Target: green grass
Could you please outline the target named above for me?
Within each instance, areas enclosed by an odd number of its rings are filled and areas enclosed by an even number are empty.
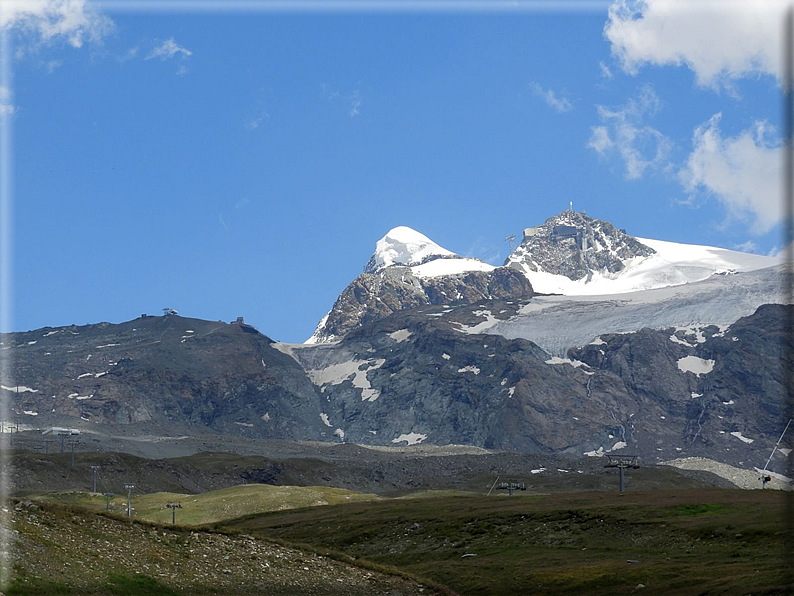
[[[668,510],[668,515],[673,516],[695,516],[719,514],[729,512],[721,503],[711,503],[709,504],[705,504],[685,505],[673,507]]]
[[[195,526],[262,512],[379,499],[375,495],[327,487],[303,487],[248,484],[195,495],[162,492],[143,495],[132,495],[132,517],[160,523],[171,523],[172,511],[166,507],[166,503],[180,503],[182,508],[176,510],[176,524]],[[36,501],[53,502],[81,507],[95,511],[104,511],[106,507],[106,498],[99,494],[81,491],[55,491],[28,494],[25,498]],[[110,511],[126,516],[127,503],[125,494],[111,498]]]
[[[432,579],[465,595],[522,593],[611,595],[632,593],[640,583],[648,587],[647,593],[704,594],[781,594],[783,583],[781,564],[784,495],[770,491],[694,490],[627,494],[585,493],[565,495],[498,497],[447,495],[394,499],[253,515],[218,524],[222,527],[332,549]]]

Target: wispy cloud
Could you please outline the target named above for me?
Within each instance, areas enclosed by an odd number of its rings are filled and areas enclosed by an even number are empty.
[[[738,244],[733,245],[733,249],[743,252],[752,253],[756,253],[758,250],[758,246],[753,240],[748,240],[748,241]]]
[[[219,222],[219,223],[224,229],[224,230],[228,231],[228,226],[224,220],[221,213],[220,212],[218,216]]]
[[[544,102],[558,112],[563,113],[571,111],[574,107],[572,102],[567,98],[559,96],[552,89],[544,89],[537,82],[532,82],[529,86],[530,91],[536,96],[540,97]]]
[[[678,179],[689,194],[692,201],[701,193],[717,198],[726,208],[730,218],[751,221],[751,232],[757,234],[767,233],[781,219],[780,190],[781,171],[780,144],[774,128],[764,121],[757,121],[749,128],[732,137],[723,137],[719,126],[722,114],[718,113],[696,128],[693,135],[693,148],[684,167],[678,172]]]
[[[259,116],[250,119],[245,122],[244,125],[248,130],[254,130],[258,128],[263,122],[267,122],[270,117],[266,111],[262,111]]]
[[[479,259],[487,263],[498,266],[502,264],[504,260],[502,256],[502,250],[508,246],[504,246],[492,242],[488,242],[484,237],[477,237],[476,239],[463,254],[462,256]]]
[[[173,37],[164,41],[159,45],[152,49],[150,53],[146,56],[146,60],[157,58],[161,60],[167,60],[172,58],[178,54],[182,54],[184,57],[188,57],[192,55],[192,51],[178,44]]]
[[[588,146],[604,157],[616,152],[625,164],[625,178],[632,180],[641,178],[647,170],[659,169],[664,170],[670,167],[669,155],[672,148],[671,140],[654,128],[645,123],[645,119],[654,115],[661,108],[661,102],[651,86],[645,84],[637,97],[629,99],[627,103],[614,109],[603,106],[596,106],[602,125],[592,127]]]
[[[349,116],[352,118],[359,115],[360,112],[359,109],[362,103],[362,98],[359,90],[354,90],[350,97],[350,105]]]
[[[137,57],[140,51],[140,49],[137,45],[128,49],[123,55],[118,57],[117,60],[120,62],[125,62],[133,59]]]
[[[176,75],[181,77],[186,75],[189,71],[189,70],[186,66],[182,65],[180,65],[177,69],[175,73]]]
[[[250,199],[246,197],[243,197],[235,203],[235,207],[236,209],[240,209],[250,203]]]
[[[349,93],[340,91],[327,83],[320,84],[320,92],[322,97],[330,102],[340,100],[346,103],[348,116],[352,119],[360,115],[362,105],[364,101],[363,95],[359,87]]]
[[[685,65],[694,72],[699,86],[730,89],[732,82],[740,78],[766,74],[781,77],[782,13],[790,3],[785,0],[744,1],[718,1],[647,0],[639,1],[617,0],[610,6],[604,35],[611,43],[612,52],[620,62],[625,73],[636,74],[643,65],[670,66]]]
[[[16,108],[12,102],[12,96],[11,91],[8,87],[0,86],[0,115],[10,115],[16,113]]]
[[[97,42],[114,29],[114,23],[110,18],[100,13],[95,7],[85,0],[28,0],[3,2],[2,10],[0,10],[0,27],[16,29],[33,36],[37,41],[45,43],[63,40],[75,48],[81,47],[86,40]]]
[[[45,68],[50,75],[58,68],[63,65],[63,61],[59,60],[50,60],[45,63]]]
[[[602,77],[610,80],[614,78],[614,75],[609,67],[602,61],[600,61],[599,66]]]

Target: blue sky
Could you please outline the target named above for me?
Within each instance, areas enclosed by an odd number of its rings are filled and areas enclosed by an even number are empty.
[[[362,271],[378,239],[394,226],[409,225],[451,250],[500,265],[510,250],[504,239],[573,205],[638,236],[770,253],[779,250],[778,179],[779,112],[776,15],[748,19],[743,10],[665,15],[661,1],[576,12],[326,11],[321,14],[256,11],[159,14],[104,11],[78,1],[48,12],[11,15],[4,24],[13,36],[13,86],[0,88],[0,108],[13,128],[14,214],[13,226],[14,330],[105,321],[118,322],[170,306],[186,316],[227,320],[241,316],[275,339],[296,342],[307,338],[343,288]]]

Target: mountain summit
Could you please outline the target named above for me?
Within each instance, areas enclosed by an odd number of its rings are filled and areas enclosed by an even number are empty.
[[[376,249],[361,274],[342,292],[330,311],[321,321],[308,343],[322,343],[339,339],[352,330],[368,322],[383,318],[397,311],[433,304],[468,304],[484,300],[500,298],[504,299],[527,298],[533,294],[531,284],[521,272],[507,267],[496,267],[475,258],[463,257],[442,247],[424,235],[408,227],[400,226],[391,230],[376,243]]]
[[[456,254],[440,246],[424,235],[406,226],[399,226],[392,229],[376,243],[376,249],[363,271],[367,273],[374,273],[383,268],[394,265],[409,266],[418,265],[431,260],[450,257],[459,258]]]
[[[374,274],[388,267],[399,266],[410,267],[412,274],[418,277],[432,277],[457,274],[469,271],[493,271],[496,267],[475,258],[463,257],[442,247],[424,235],[406,226],[400,226],[392,229],[376,243],[376,249],[364,269],[364,273]],[[443,262],[429,263],[443,259]]]
[[[760,269],[778,264],[778,259],[713,247],[683,244],[633,237],[606,221],[590,217],[583,213],[568,210],[549,218],[540,226],[524,229],[522,242],[506,260],[504,265],[522,272],[531,282],[537,292],[571,295],[593,295],[622,293],[678,285],[703,280],[715,274],[729,274]]]
[[[611,295],[674,286],[704,280],[714,275],[730,275],[778,265],[778,259],[719,248],[637,238],[607,222],[570,209],[550,217],[541,225],[524,229],[522,242],[499,268],[478,259],[463,257],[439,245],[426,236],[408,227],[395,227],[380,239],[362,274],[347,286],[307,343],[320,343],[338,340],[355,328],[398,311],[426,305],[459,305],[494,299],[514,300],[530,298],[535,293],[569,295]]]
[[[523,241],[508,258],[504,264],[526,272],[545,272],[563,276],[574,281],[584,279],[591,280],[594,272],[601,272],[605,274],[615,274],[625,269],[629,260],[650,256],[657,252],[608,222],[589,217],[585,214],[569,210],[549,218],[540,226],[525,229]]]

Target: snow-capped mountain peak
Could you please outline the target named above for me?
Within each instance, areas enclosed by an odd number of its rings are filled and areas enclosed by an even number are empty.
[[[424,235],[406,226],[399,226],[392,229],[376,243],[376,249],[365,268],[365,273],[373,273],[381,269],[394,265],[407,266],[420,265],[436,258],[442,258],[457,257],[458,255],[442,247]]]
[[[401,226],[392,229],[376,243],[376,249],[361,275],[351,282],[338,298],[331,310],[320,322],[312,336],[306,343],[322,343],[339,339],[353,329],[369,321],[385,317],[396,311],[434,304],[465,304],[488,299],[511,299],[526,298],[532,295],[532,286],[522,273],[513,269],[495,266],[475,258],[461,256],[440,246],[424,235],[406,226]]]
[[[525,229],[523,241],[508,258],[505,264],[524,273],[538,292],[577,295],[616,294],[683,284],[703,280],[715,274],[728,274],[759,269],[775,265],[780,261],[773,258],[749,254],[713,247],[683,244],[633,237],[608,222],[592,218],[583,213],[565,211],[549,219],[540,226]]]

